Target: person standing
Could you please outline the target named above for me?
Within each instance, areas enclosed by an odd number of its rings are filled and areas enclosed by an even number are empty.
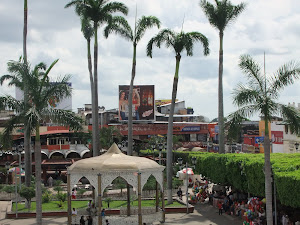
[[[177,192],[177,194],[180,200],[182,200],[182,191],[180,187],[179,188]]]
[[[88,225],[93,225],[93,220],[91,216],[89,216],[87,220],[88,221]]]
[[[80,225],[85,225],[85,221],[84,216],[81,216],[80,223]]]
[[[217,205],[219,210],[219,215],[222,215],[222,202],[220,200]]]

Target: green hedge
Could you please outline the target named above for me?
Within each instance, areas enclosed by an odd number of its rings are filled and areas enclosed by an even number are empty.
[[[265,188],[263,168],[264,168],[264,154],[226,154],[204,153],[183,153],[188,155],[189,161],[194,155],[197,159],[196,172],[202,174],[207,177],[213,182],[232,186],[244,192],[249,192],[253,195],[258,196],[265,196]],[[282,204],[293,207],[300,207],[300,154],[281,154],[277,153],[275,154],[271,154],[271,162],[275,178],[277,198]],[[243,173],[241,173],[240,165],[242,165],[242,169]]]
[[[202,152],[179,152],[175,151],[173,159],[174,159],[176,163],[179,157],[183,158],[183,161],[191,163],[191,158],[195,156],[197,160],[195,171],[203,175],[213,182],[219,184],[231,186],[245,193],[249,192],[253,195],[263,197],[265,194],[265,186],[263,169],[264,167],[264,154],[221,154]],[[299,208],[300,206],[300,154],[288,154],[276,153],[271,155],[272,168],[274,172],[277,198],[283,205]],[[243,173],[241,173],[240,164],[242,167]],[[144,151],[145,155],[150,152]],[[165,152],[163,152],[163,157],[165,157]]]

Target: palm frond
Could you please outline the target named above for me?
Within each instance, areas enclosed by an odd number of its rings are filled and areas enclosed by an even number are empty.
[[[2,138],[5,140],[11,140],[12,138],[11,133],[12,135],[13,130],[18,127],[24,126],[24,115],[17,115],[13,117],[12,117],[7,121],[5,122],[4,127],[5,127],[2,133]]]
[[[10,109],[13,110],[18,113],[22,112],[24,109],[24,103],[23,101],[19,101],[12,97],[13,96],[6,95],[8,96],[0,96],[0,110]]]
[[[285,64],[278,69],[275,74],[273,78],[272,77],[272,82],[269,89],[270,92],[275,98],[278,94],[279,90],[280,90],[289,85],[294,83],[295,79],[296,79],[300,78],[300,66],[298,62],[292,61],[290,62]]]
[[[295,108],[291,106],[289,106],[282,104],[278,104],[279,107],[277,108],[281,111],[281,115],[283,116],[284,121],[290,128],[292,132],[293,133],[300,134],[300,112]]]
[[[82,129],[82,124],[83,122],[81,118],[75,115],[75,113],[71,111],[58,109],[54,109],[50,108],[51,109],[43,109],[42,114],[44,119],[49,120],[49,119],[54,123],[59,124],[65,126],[67,126],[74,130],[78,130]]]
[[[254,61],[250,55],[241,55],[240,57],[239,66],[242,71],[247,75],[248,80],[251,85],[256,85],[260,87],[260,90],[263,94],[265,91],[265,81],[261,74],[261,67]]]
[[[249,104],[252,104],[260,101],[258,100],[264,96],[259,95],[261,94],[257,90],[246,87],[242,84],[240,82],[235,89],[234,87],[233,94],[233,103],[239,107],[242,106]]]
[[[85,16],[81,16],[81,31],[83,34],[85,38],[85,39],[89,41],[93,36],[94,34],[94,30],[91,24],[90,20],[88,20]]]
[[[113,20],[105,27],[104,31],[104,35],[107,39],[108,38],[109,34],[113,33],[121,35],[123,37],[128,40],[133,41],[133,34],[132,30],[127,21],[124,17],[119,16],[115,16],[111,19]]]
[[[108,3],[104,5],[103,4],[102,2],[103,7],[101,11],[104,14],[109,14],[119,12],[125,15],[129,14],[128,13],[128,7],[124,4],[120,2],[112,2]]]
[[[200,6],[208,19],[210,24],[221,32],[223,33],[227,25],[233,22],[238,16],[242,12],[243,12],[246,7],[246,3],[239,3],[241,4],[235,6],[229,1],[225,0],[219,1],[220,0],[215,0],[215,5],[212,4],[205,0],[201,0],[200,2]]]
[[[247,105],[240,108],[234,112],[228,115],[229,120],[233,120],[237,121],[241,118],[248,118],[250,117],[260,110],[255,104],[249,104],[251,105]]]
[[[155,26],[157,26],[157,28],[161,28],[160,27],[161,22],[160,21],[157,17],[153,16],[143,16],[142,18],[138,20],[136,27],[135,42],[138,43],[144,35],[147,29],[151,28]]]
[[[198,41],[203,45],[203,53],[205,56],[209,54],[210,51],[209,46],[209,42],[206,36],[198,32],[190,32],[186,34],[191,38],[192,42],[193,45],[193,42]]]
[[[175,40],[176,34],[172,31],[169,29],[165,29],[161,31],[155,36],[156,37],[151,38],[147,45],[147,49],[146,51],[148,56],[152,58],[152,53],[153,45],[156,45],[159,49],[161,45],[164,42],[167,48],[171,46],[175,48]]]

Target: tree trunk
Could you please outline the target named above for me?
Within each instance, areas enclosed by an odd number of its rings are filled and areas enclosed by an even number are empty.
[[[36,125],[36,130],[35,149],[35,168],[36,186],[36,224],[41,225],[42,223],[42,198],[41,179],[41,145],[40,140],[39,125]]]
[[[173,202],[172,195],[172,186],[173,168],[172,163],[173,165],[172,158],[173,160],[172,154],[173,154],[172,150],[173,146],[173,118],[175,106],[175,101],[177,93],[178,80],[178,76],[180,61],[181,57],[180,55],[176,55],[176,66],[173,84],[172,95],[171,107],[170,110],[168,123],[167,144],[167,190],[168,204],[170,204]]]
[[[271,175],[272,175],[271,169],[270,154],[270,142],[269,135],[268,120],[265,115],[265,128],[264,147],[265,166],[264,170],[265,174],[265,187],[266,207],[266,211],[267,225],[273,225],[273,219],[272,196],[272,179]]]
[[[31,182],[32,166],[31,168],[32,163],[31,162],[32,160],[31,155],[32,157],[31,150],[31,146],[30,141],[31,143],[30,130],[27,121],[24,121],[24,149],[25,153],[24,157],[25,163],[25,184],[28,188],[30,186]],[[24,17],[23,38],[23,57],[24,63],[26,67],[26,72],[30,73],[29,72],[29,68],[27,66],[27,25],[28,11],[27,0],[24,0]],[[25,85],[24,90],[24,101],[27,105],[28,101],[28,86],[26,82],[23,84]]]
[[[128,124],[128,146],[127,155],[132,155],[133,151],[133,121],[132,110],[132,106],[133,86],[135,77],[136,67],[136,45],[134,42],[133,47],[133,57],[132,70],[130,86],[129,93],[129,104],[128,102],[129,107]]]
[[[92,63],[90,47],[90,39],[87,39],[87,50],[88,66],[90,80],[91,94],[92,111],[92,136],[94,141],[94,134],[93,136],[94,132],[93,125],[94,124],[93,121],[94,115],[93,115],[95,110],[94,107],[95,107],[94,102],[95,101],[94,98],[94,83],[92,71]],[[93,141],[93,145],[94,147],[94,143]]]
[[[223,73],[223,32],[220,32],[219,35],[220,40],[219,59],[219,74],[218,93],[218,116],[219,136],[219,153],[225,153],[224,134],[224,114],[223,109],[224,111],[223,104],[223,85],[222,81]]]
[[[94,38],[95,36],[94,45],[94,101],[92,104],[94,105],[92,113],[92,125],[93,133],[92,131],[93,143],[93,155],[94,157],[99,155],[99,142],[100,138],[99,133],[99,126],[98,99],[98,77],[97,73],[98,55],[98,47],[97,32],[98,24],[94,22]]]

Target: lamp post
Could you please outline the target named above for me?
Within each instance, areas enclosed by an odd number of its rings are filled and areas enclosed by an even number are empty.
[[[159,153],[159,163],[161,166],[161,154],[164,147],[164,144],[163,143],[159,143],[158,145]]]
[[[8,184],[8,177],[10,165],[10,162],[8,161],[5,163],[6,173],[7,171],[6,176],[6,184]]]
[[[155,160],[155,151],[156,145],[155,144],[151,144],[151,147],[153,151],[153,160]]]
[[[187,214],[189,213],[188,208],[188,194],[189,196],[188,189],[188,165],[187,161],[185,166],[186,170],[186,187],[187,185],[186,190],[186,204]],[[193,166],[191,167],[195,168],[196,161],[196,157],[192,157],[192,162]],[[183,159],[182,158],[178,158],[178,164],[180,165],[180,169],[183,163]]]

